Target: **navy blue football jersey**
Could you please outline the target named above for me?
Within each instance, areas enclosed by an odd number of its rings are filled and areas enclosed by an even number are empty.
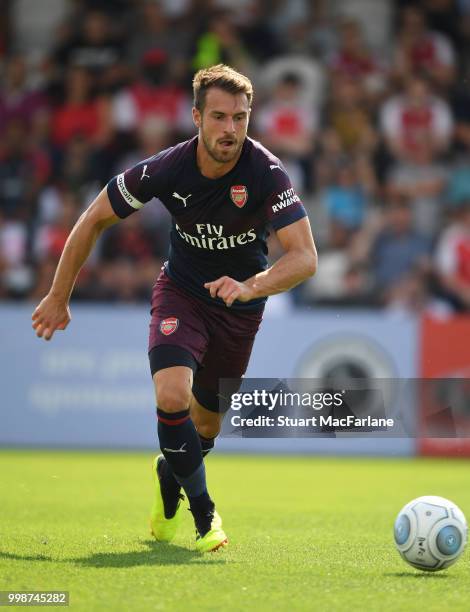
[[[204,284],[226,275],[241,282],[267,268],[267,246],[268,227],[278,230],[304,217],[306,212],[279,159],[256,141],[246,137],[239,160],[232,170],[219,178],[211,179],[202,175],[196,164],[197,136],[146,159],[114,178],[108,183],[107,190],[112,207],[117,216],[124,218],[140,209],[154,197],[160,200],[172,216],[169,258],[165,265],[165,271],[178,285],[205,301],[214,302]],[[260,308],[267,298],[261,298],[245,303],[235,302],[231,308],[244,310]],[[216,297],[217,302],[225,307],[224,301]]]

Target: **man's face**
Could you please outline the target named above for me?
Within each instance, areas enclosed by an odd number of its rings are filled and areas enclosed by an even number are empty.
[[[414,107],[421,107],[425,105],[427,101],[429,95],[429,91],[428,86],[426,82],[420,79],[414,79],[410,80],[407,85],[407,91],[408,97]]]
[[[204,107],[202,111],[193,108],[193,118],[195,125],[199,128],[202,141],[208,153],[217,163],[229,163],[235,159],[239,153],[246,137],[248,125],[250,110],[246,93],[231,94],[219,88],[213,87],[206,92]]]
[[[404,9],[403,13],[402,22],[403,28],[407,33],[415,38],[417,38],[422,35],[426,28],[425,20],[422,11],[412,6],[409,6]]]

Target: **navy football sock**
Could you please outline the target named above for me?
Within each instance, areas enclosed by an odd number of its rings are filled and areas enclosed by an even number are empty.
[[[176,499],[180,493],[181,487],[180,483],[176,479],[169,463],[164,458],[160,464],[159,475],[167,495]],[[215,438],[205,438],[199,434],[202,450],[203,458],[211,451],[214,446]],[[198,507],[199,498],[195,502],[193,496],[193,505]]]
[[[199,433],[199,438],[201,443],[202,453],[203,457],[205,458],[209,452],[213,449],[215,442],[215,438],[208,438],[204,437],[200,434]]]
[[[207,494],[206,480],[200,439],[190,417],[188,409],[174,413],[167,413],[157,408],[158,426],[158,433],[161,450],[171,468],[176,480],[184,489],[189,499]]]

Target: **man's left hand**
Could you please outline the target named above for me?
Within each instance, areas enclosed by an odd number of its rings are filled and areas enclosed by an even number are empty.
[[[245,283],[237,281],[227,276],[223,276],[216,280],[204,284],[204,287],[209,290],[212,298],[219,297],[224,301],[227,307],[231,306],[235,300],[242,302],[246,302],[253,299],[252,291]]]

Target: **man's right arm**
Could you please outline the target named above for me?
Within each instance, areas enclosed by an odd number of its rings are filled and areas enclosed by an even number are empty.
[[[34,328],[38,337],[42,337],[46,340],[50,340],[57,329],[65,329],[71,319],[69,307],[69,301],[78,273],[88,257],[96,241],[103,230],[120,220],[114,211],[109,200],[106,187],[105,187],[84,213],[79,218],[68,238],[58,264],[50,291],[35,310],[32,316]]]

